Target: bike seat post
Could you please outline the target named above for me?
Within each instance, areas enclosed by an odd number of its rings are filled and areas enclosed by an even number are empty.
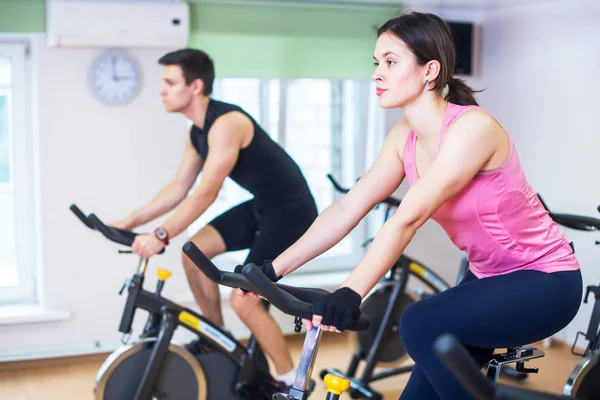
[[[311,331],[307,332],[302,350],[300,360],[298,365],[296,377],[292,388],[291,388],[289,393],[290,397],[300,399],[306,399],[308,396],[309,385],[312,372],[322,333],[321,326],[317,327],[313,327]]]
[[[145,257],[140,257],[140,260],[139,265],[137,270],[137,274],[143,276],[144,276],[146,272],[149,259]]]

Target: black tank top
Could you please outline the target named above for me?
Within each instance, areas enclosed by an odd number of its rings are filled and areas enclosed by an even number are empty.
[[[240,107],[235,105],[210,99],[208,105],[203,130],[195,125],[191,128],[191,141],[198,154],[205,160],[209,152],[208,139],[208,132],[217,118],[229,112],[238,111],[249,117],[254,127],[254,132],[252,140],[248,146],[240,150],[237,162],[229,176],[235,182],[254,195],[255,205],[259,211],[268,211],[272,209],[295,207],[304,204],[314,204],[314,200],[304,177],[299,167],[287,153],[275,142],[268,135],[251,116]]]

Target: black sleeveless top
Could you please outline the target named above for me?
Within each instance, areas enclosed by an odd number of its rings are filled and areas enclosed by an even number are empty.
[[[299,206],[303,204],[314,204],[314,200],[304,177],[299,167],[287,153],[275,142],[268,135],[249,114],[240,107],[235,105],[210,99],[207,110],[203,129],[193,125],[191,132],[191,141],[198,154],[205,160],[209,152],[208,139],[208,132],[217,118],[229,112],[239,111],[251,119],[254,129],[253,139],[248,146],[240,150],[237,162],[229,176],[235,182],[254,195],[255,205],[261,211]]]

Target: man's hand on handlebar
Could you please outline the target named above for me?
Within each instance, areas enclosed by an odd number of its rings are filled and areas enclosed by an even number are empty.
[[[164,243],[157,238],[152,234],[137,235],[131,247],[133,253],[146,258],[149,258],[161,252],[164,248]]]
[[[273,282],[277,282],[283,277],[277,277],[271,261],[269,260],[260,265],[253,264]],[[254,297],[260,297],[258,294],[254,293],[238,288],[237,287],[236,292],[243,297],[247,295]],[[242,274],[242,270],[245,265],[237,265],[234,269],[234,273]]]

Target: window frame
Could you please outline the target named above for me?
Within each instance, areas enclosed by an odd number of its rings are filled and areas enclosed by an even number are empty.
[[[30,303],[35,301],[36,296],[35,283],[35,274],[38,254],[37,247],[38,241],[36,227],[37,217],[34,194],[34,170],[37,151],[32,135],[33,125],[33,111],[31,107],[33,74],[32,70],[31,39],[16,39],[0,35],[0,57],[8,57],[12,59],[11,72],[12,76],[10,89],[11,95],[11,113],[9,131],[11,150],[11,183],[0,185],[0,193],[4,194],[10,192],[14,193],[15,217],[16,258],[18,274],[18,285],[8,287],[0,287],[0,304]]]
[[[343,86],[346,82],[351,81],[355,85],[356,93],[354,98],[358,99],[350,111],[344,108],[343,112],[351,112],[354,116],[354,127],[353,144],[348,146],[348,135],[342,135],[343,142],[340,144],[345,150],[351,149],[353,159],[351,168],[348,168],[348,162],[342,160],[340,170],[344,175],[337,175],[335,171],[324,171],[323,179],[327,173],[334,173],[338,179],[345,183],[352,182],[364,173],[364,156],[360,151],[366,141],[366,131],[368,113],[365,111],[367,107],[367,100],[364,95],[369,86],[369,81],[362,80],[328,79],[333,87],[337,85]],[[309,262],[293,274],[309,274],[348,271],[353,269],[363,256],[364,252],[362,245],[367,240],[368,228],[367,218],[364,218],[350,234],[353,243],[352,252],[348,254],[335,256],[319,257]],[[278,129],[276,141],[285,149],[286,145],[288,110],[288,96],[289,88],[295,81],[304,80],[304,78],[293,79],[257,78],[259,85],[260,114],[255,117],[258,123],[268,131],[269,117],[269,95],[268,91],[269,81],[275,80],[279,82],[279,104]],[[221,90],[222,86],[221,81],[227,79],[237,79],[224,77],[215,79],[215,99],[222,100]],[[219,256],[237,262],[243,262],[238,255],[230,256]],[[342,196],[332,188],[334,202]]]

